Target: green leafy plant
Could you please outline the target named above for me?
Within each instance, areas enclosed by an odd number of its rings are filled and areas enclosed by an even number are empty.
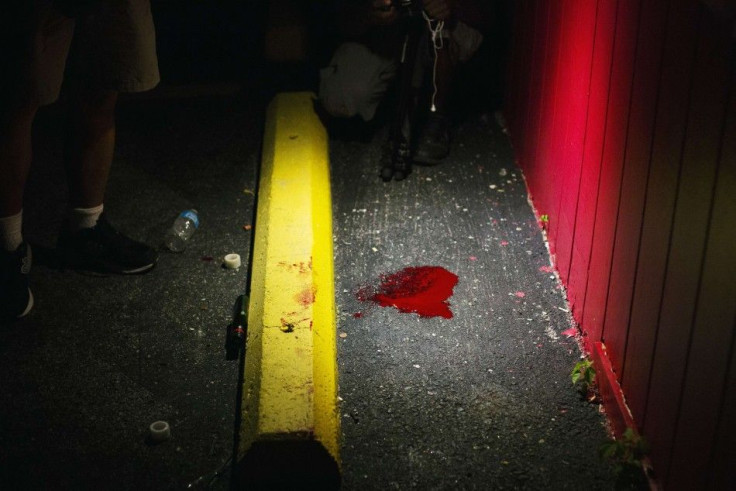
[[[549,216],[546,214],[544,214],[539,217],[539,222],[540,222],[542,227],[546,229],[547,225],[548,227],[549,220]]]
[[[599,402],[598,393],[595,386],[596,382],[596,372],[591,359],[587,358],[579,361],[574,367],[570,375],[573,385],[577,386],[581,397],[591,403]]]
[[[647,455],[649,451],[648,444],[644,438],[631,428],[627,428],[621,438],[607,441],[601,445],[599,451],[602,458],[617,464],[635,464],[641,466],[642,461]]]
[[[594,384],[596,375],[595,369],[591,360],[587,358],[579,361],[574,367],[571,373],[571,379],[574,386],[580,382],[585,390],[586,390]]]
[[[600,446],[599,453],[601,458],[610,462],[613,466],[618,489],[641,489],[648,488],[644,465],[644,461],[649,451],[649,446],[645,439],[631,428],[627,428],[621,438],[607,441]]]

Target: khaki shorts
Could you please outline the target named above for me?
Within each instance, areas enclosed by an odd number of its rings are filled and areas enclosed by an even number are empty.
[[[334,117],[352,117],[359,114],[366,122],[373,118],[379,104],[397,73],[398,64],[396,60],[379,55],[363,44],[352,42],[341,44],[334,54],[329,65],[320,71],[319,100],[326,111]],[[452,57],[460,63],[467,62],[479,48],[483,38],[480,32],[461,22],[457,22],[453,29],[446,29],[442,34]],[[419,54],[424,58],[431,56],[428,51]]]
[[[34,102],[41,105],[49,104],[57,100],[67,71],[71,82],[87,88],[125,92],[138,92],[148,90],[156,86],[160,80],[155,42],[155,32],[149,0],[102,0],[96,3],[86,12],[73,19],[64,16],[47,0],[30,0],[21,2],[31,4],[24,8],[16,7],[11,13],[4,7],[0,8],[1,21],[0,42],[7,46],[0,61],[3,73],[2,89],[5,96]]]

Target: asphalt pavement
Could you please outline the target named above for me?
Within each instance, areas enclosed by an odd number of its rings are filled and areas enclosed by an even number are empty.
[[[455,130],[451,157],[439,167],[417,168],[405,181],[385,183],[379,179],[382,132],[367,140],[332,139],[331,145],[338,322],[338,353],[342,423],[343,489],[612,489],[614,476],[596,452],[607,436],[604,415],[573,388],[568,374],[581,355],[576,341],[562,333],[571,327],[564,292],[552,271],[542,232],[528,203],[522,174],[515,166],[511,147],[491,112],[467,116]],[[232,252],[248,257],[263,118],[262,103],[245,92],[221,91],[219,95],[177,93],[176,97],[123,99],[118,112],[118,144],[105,206],[111,222],[127,234],[157,246],[179,211],[196,207],[203,223],[183,254],[161,252],[160,262],[150,274],[130,277],[99,277],[63,270],[54,260],[53,248],[64,213],[66,190],[61,162],[64,103],[42,110],[35,128],[35,161],[26,197],[26,236],[36,252],[31,278],[36,304],[28,318],[0,329],[0,481],[5,489],[228,489],[238,382],[238,363],[225,359],[225,330],[235,298],[245,290],[246,268],[224,269],[221,258]],[[393,273],[427,266],[458,276],[447,300],[450,316],[423,316],[378,303],[374,294]],[[156,445],[147,440],[149,424],[164,419],[171,425],[171,439]]]
[[[405,181],[384,183],[379,178],[383,131],[370,142],[332,141],[331,150],[333,173],[335,239],[339,335],[338,341],[342,410],[344,489],[604,489],[614,487],[609,466],[598,458],[598,448],[608,437],[599,407],[586,401],[571,384],[570,373],[581,354],[576,339],[565,334],[572,326],[563,288],[551,267],[543,233],[531,210],[522,174],[514,163],[512,147],[493,113],[470,115],[454,129],[451,156],[438,167],[417,167]],[[402,274],[435,267],[457,276],[457,283],[448,299],[450,317],[441,310],[391,307],[402,302],[382,302],[375,294],[396,292]],[[431,288],[431,276],[414,289],[399,288],[397,298],[416,297]]]

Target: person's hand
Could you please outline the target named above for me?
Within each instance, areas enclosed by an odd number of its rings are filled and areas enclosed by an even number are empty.
[[[432,20],[443,21],[451,17],[453,11],[452,0],[424,0],[423,4],[425,12]]]
[[[398,17],[398,12],[393,4],[392,0],[371,0],[370,11],[370,23],[376,25],[388,25],[394,23]]]

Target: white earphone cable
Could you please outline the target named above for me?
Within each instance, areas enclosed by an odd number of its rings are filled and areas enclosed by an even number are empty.
[[[433,71],[432,75],[433,91],[430,110],[436,112],[435,100],[437,92],[436,74],[437,70],[438,49],[439,50],[444,48],[444,40],[442,36],[444,25],[444,20],[437,21],[427,16],[426,12],[422,11],[422,15],[427,23],[428,28],[431,34],[431,38],[434,58],[433,59]]]

